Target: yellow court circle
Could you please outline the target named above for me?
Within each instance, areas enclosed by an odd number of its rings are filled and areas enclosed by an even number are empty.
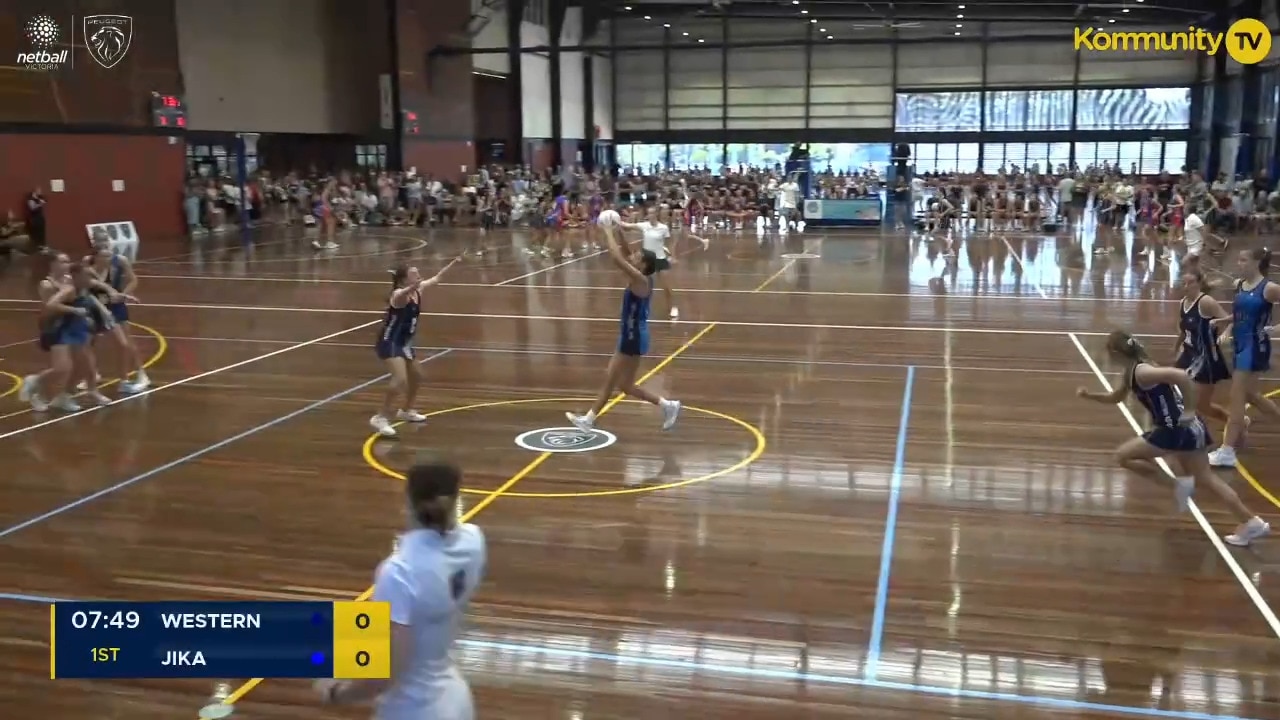
[[[0,393],[0,398],[5,398],[18,392],[22,388],[23,380],[20,376],[4,371],[0,371],[0,378],[8,378],[12,384],[9,388]]]
[[[727,421],[742,428],[754,439],[755,447],[743,459],[725,468],[709,474],[667,483],[637,487],[577,492],[545,493],[504,491],[502,496],[530,498],[575,498],[626,495],[673,489],[709,481],[737,471],[755,462],[767,449],[767,441],[763,433],[755,426],[739,418],[712,410],[684,405],[683,410]],[[535,398],[477,403],[424,413],[429,418],[453,413],[494,407],[546,403],[561,403],[566,404],[592,402],[595,398]],[[382,437],[374,433],[362,445],[362,455],[366,463],[381,474],[401,481],[405,481],[405,475],[383,464],[373,453],[374,444]],[[494,495],[496,491],[463,488],[462,492],[473,495],[488,496]],[[623,402],[644,404],[638,400],[624,400]]]
[[[1280,498],[1278,498],[1271,492],[1265,488],[1262,484],[1243,463],[1237,461],[1236,469],[1239,473],[1253,488],[1256,492],[1276,507],[1280,509]],[[1280,396],[1280,387],[1264,393],[1264,397],[1271,398]]]

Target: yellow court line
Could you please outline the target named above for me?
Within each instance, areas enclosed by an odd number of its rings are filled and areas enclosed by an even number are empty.
[[[747,431],[755,441],[755,447],[746,457],[723,469],[704,475],[672,482],[617,489],[574,492],[554,492],[542,493],[509,491],[503,494],[509,497],[555,499],[597,497],[635,494],[674,489],[719,478],[754,463],[767,449],[767,440],[759,428],[737,417],[716,411],[685,405],[683,410],[718,418],[737,425]],[[426,417],[433,417],[452,413],[492,407],[544,403],[572,403],[591,402],[595,398],[534,398],[476,403],[425,413]],[[373,433],[365,442],[362,448],[362,455],[366,463],[382,474],[397,480],[404,481],[406,476],[383,463],[374,455],[374,447],[381,436]],[[463,493],[484,496],[493,495],[496,491],[462,488]],[[647,404],[639,400],[623,400],[628,403]]]
[[[545,452],[538,456],[461,516],[460,522],[468,522],[523,479],[534,472],[554,454]],[[717,326],[718,322],[712,322],[690,338],[635,382],[641,384],[651,378],[689,349]],[[265,678],[253,678],[244,683],[227,696],[221,703],[228,705],[233,705],[265,680]],[[786,263],[757,287],[756,291],[762,290],[793,266],[797,262],[793,260]],[[619,394],[609,401],[596,417],[600,417],[625,399],[625,395]],[[367,601],[372,595],[374,588],[371,586],[354,599],[358,601]]]
[[[12,383],[13,383],[11,387],[3,392],[0,392],[0,399],[7,397],[16,393],[20,390],[23,383],[23,378],[15,374],[3,371],[0,371],[0,377],[9,378]]]
[[[151,327],[138,323],[130,321],[129,325],[140,329],[154,337],[157,343],[157,349],[149,359],[143,363],[142,369],[149,369],[165,357],[168,351],[168,340],[163,334]],[[0,420],[6,419],[33,412],[29,407],[22,410],[0,415]],[[18,377],[18,384],[12,389],[0,394],[0,398],[6,397],[19,390],[23,381]],[[115,378],[99,384],[101,389],[121,382],[121,378]],[[6,372],[0,372],[0,375],[8,377],[17,377]]]
[[[1253,488],[1256,492],[1276,507],[1280,509],[1280,498],[1278,498],[1264,487],[1261,483],[1242,462],[1237,461],[1235,468],[1239,473]],[[1264,394],[1265,397],[1269,398],[1280,396],[1280,389],[1274,389]]]

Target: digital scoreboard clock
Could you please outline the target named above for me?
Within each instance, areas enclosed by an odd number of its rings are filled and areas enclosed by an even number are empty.
[[[152,92],[151,97],[151,111],[154,127],[185,129],[187,124],[185,104],[180,96],[163,94]]]

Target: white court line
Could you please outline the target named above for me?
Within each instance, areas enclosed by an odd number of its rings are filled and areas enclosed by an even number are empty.
[[[996,366],[981,367],[977,366],[936,365],[913,363],[831,361],[785,358],[753,357],[726,355],[709,355],[703,356],[686,354],[680,357],[695,362],[711,362],[798,365],[821,367],[871,368],[886,367],[902,368],[915,367],[921,370],[947,370],[983,372],[1077,375],[1092,375],[1088,370],[1075,370]],[[469,347],[449,346],[454,353],[465,353],[521,355],[559,357],[607,358],[612,357],[612,353],[568,350],[484,347]],[[166,335],[166,339],[173,341],[280,345],[293,344],[295,340]],[[344,348],[372,349],[370,343],[320,342],[316,346]],[[427,346],[415,346],[416,351],[435,352],[446,348]],[[148,335],[135,335],[136,339],[148,338]]]
[[[1276,637],[1280,639],[1280,620],[1234,557],[1193,500],[1189,504],[1189,509],[1195,520],[1262,616]],[[1084,360],[1092,373],[1108,392],[1113,391],[1113,386],[1083,345],[1075,332],[1064,333]],[[1135,433],[1139,435],[1143,433],[1142,427],[1127,406],[1122,403],[1116,406]],[[1157,463],[1170,478],[1176,476],[1164,459],[1158,459]],[[1006,239],[1012,257],[1021,267],[1021,259],[1010,243]],[[1033,287],[1039,290],[1039,284],[1028,276],[1024,267],[1023,272]]]
[[[688,287],[679,289],[681,293],[704,294],[784,295],[826,297],[871,297],[933,299],[939,297],[922,287],[922,292],[915,293],[831,291],[807,291],[765,290],[757,293],[749,289],[719,289]],[[301,278],[291,277],[171,275],[163,274],[138,274],[139,279],[198,281],[272,282],[283,283],[370,285],[386,285],[386,280],[365,280],[330,278]],[[1057,301],[1073,301],[1099,303],[1159,303],[1168,301],[1149,298],[1103,298],[1087,296],[1030,295],[1026,294],[1000,293],[974,295],[948,292],[945,299],[968,300],[1024,300],[1034,302]],[[601,253],[595,253],[500,283],[459,283],[441,282],[438,287],[507,287],[513,282]],[[531,286],[543,290],[616,291],[615,286],[581,285],[539,285]]]
[[[369,322],[264,354],[151,388],[140,393],[125,396],[114,400],[106,405],[89,407],[76,413],[56,416],[50,419],[0,434],[0,441],[97,411],[144,397],[160,391],[189,383],[302,348],[318,344],[342,335],[369,327],[382,321],[374,320]]]
[[[919,332],[946,332],[985,335],[1059,336],[1069,331],[1053,330],[945,327],[941,326],[894,326],[794,323],[752,322],[701,319],[697,320],[653,320],[670,325],[702,325],[715,322],[719,326],[835,330]],[[386,311],[357,309],[206,304],[162,304],[140,303],[132,306],[168,309],[262,312],[381,315]],[[573,322],[619,323],[617,317],[601,317],[473,313],[434,313],[422,312],[423,317],[459,318]],[[37,300],[0,299],[0,304],[14,304],[23,305],[38,304]],[[1150,333],[1134,333],[1141,337],[1159,338],[1176,337],[1173,335]],[[1104,337],[1109,333],[1080,331],[1074,334],[1081,336]]]
[[[584,260],[604,254],[609,251],[605,249],[581,256],[572,258],[568,260],[543,268],[506,280],[492,284],[477,284],[473,286],[488,287],[497,287],[506,286],[516,282],[527,278]]]

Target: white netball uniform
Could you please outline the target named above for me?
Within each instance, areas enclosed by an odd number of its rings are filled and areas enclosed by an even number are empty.
[[[396,671],[396,679],[377,701],[374,720],[472,720],[475,716],[470,688],[450,656],[468,603],[482,579],[486,562],[486,545],[483,533],[475,525],[461,524],[444,536],[434,530],[414,529],[403,536],[393,553],[377,569],[372,600],[389,602],[391,623],[410,628],[412,641],[407,666]]]
[[[1192,212],[1187,214],[1184,221],[1184,240],[1189,255],[1200,255],[1204,246],[1203,232],[1204,224],[1201,218],[1196,213]]]
[[[653,252],[659,261],[668,260],[666,244],[671,235],[670,229],[667,225],[660,223],[653,223],[645,221],[639,224],[642,233],[642,249]]]

